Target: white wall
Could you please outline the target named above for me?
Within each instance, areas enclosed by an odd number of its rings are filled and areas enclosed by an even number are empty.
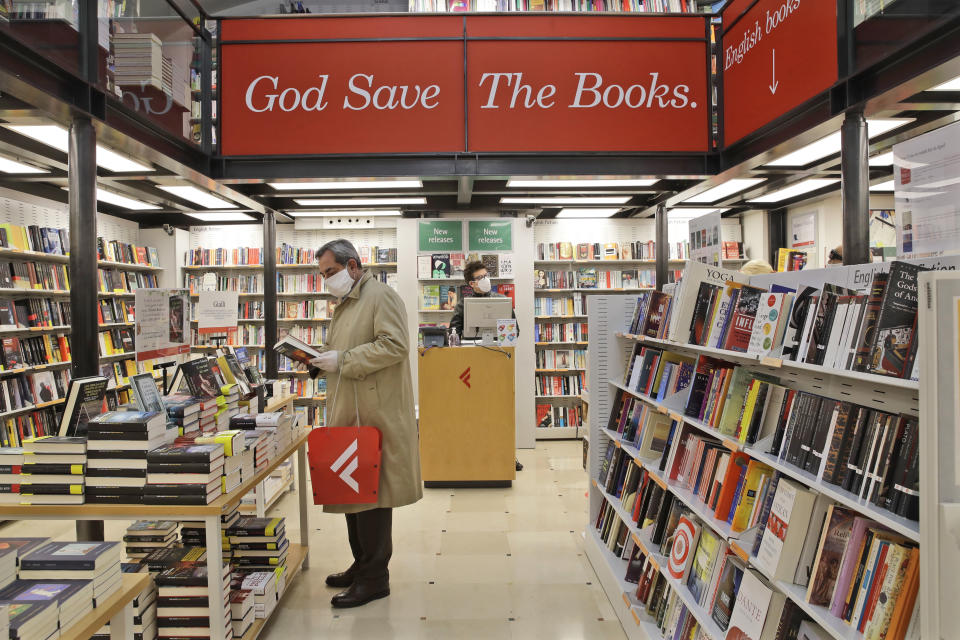
[[[810,251],[807,269],[824,267],[826,261],[826,257],[830,249],[842,244],[843,212],[841,194],[834,194],[822,199],[788,208],[787,219],[787,233],[790,234],[793,219],[797,216],[813,211],[817,213],[817,223],[816,246]],[[894,199],[892,195],[871,194],[869,200],[869,209],[894,209]]]
[[[743,239],[744,254],[750,259],[758,259],[769,260],[769,239],[768,214],[764,211],[746,211],[740,217]]]

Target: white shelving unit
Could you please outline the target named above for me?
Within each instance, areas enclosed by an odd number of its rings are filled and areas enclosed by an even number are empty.
[[[790,362],[624,334],[632,316],[635,299],[618,296],[592,297],[589,311],[590,345],[588,357],[593,405],[590,417],[589,488],[590,508],[585,539],[587,553],[614,608],[625,601],[628,611],[617,611],[628,637],[660,640],[661,634],[644,610],[630,602],[635,585],[623,582],[622,560],[614,556],[596,534],[595,520],[604,502],[610,503],[628,528],[635,542],[646,551],[659,568],[664,560],[650,543],[648,533],[637,529],[617,498],[608,494],[595,482],[608,446],[620,447],[709,527],[722,537],[745,562],[752,564],[749,552],[759,528],[737,533],[726,523],[715,519],[709,509],[685,489],[678,487],[658,469],[659,461],[640,459],[638,450],[605,427],[618,393],[626,392],[657,410],[723,441],[728,448],[741,451],[805,485],[921,544],[921,603],[929,608],[921,611],[925,623],[939,597],[929,595],[937,587],[940,593],[955,593],[960,584],[953,571],[936,586],[929,565],[960,567],[960,555],[954,542],[960,530],[960,512],[941,542],[939,558],[931,562],[931,550],[938,550],[927,527],[877,507],[840,488],[819,481],[812,475],[787,464],[768,453],[765,440],[750,446],[723,435],[702,422],[685,417],[678,395],[659,401],[628,389],[621,382],[629,357],[638,341],[660,348],[691,355],[710,355],[747,367],[752,371],[778,376],[786,386],[885,410],[921,416],[921,433],[930,440],[930,435],[944,430],[924,426],[934,412],[924,387],[924,402],[920,402],[920,384],[911,381]],[[794,601],[835,640],[861,640],[863,636],[822,608],[806,603],[806,588],[777,580],[772,586]],[[727,635],[718,628],[707,611],[698,606],[685,585],[670,583],[708,634],[718,640]],[[939,628],[958,628],[960,617],[948,607],[941,607],[940,616],[951,617],[950,626]],[[931,474],[930,450],[921,444],[921,469]],[[954,465],[954,443],[941,443],[939,449]],[[939,349],[957,361],[960,337],[952,350]],[[958,397],[956,378],[947,383],[952,398]],[[929,511],[921,513],[920,523],[935,520]],[[922,495],[923,505],[935,499],[927,489]],[[956,296],[960,299],[960,277],[953,280]],[[924,341],[931,341],[921,328],[921,357]],[[954,502],[960,502],[960,483],[958,479]],[[948,637],[929,632],[924,628],[923,637]],[[922,485],[929,488],[936,481],[931,478]],[[958,333],[957,321],[953,320],[952,331]],[[944,555],[951,555],[954,562],[952,566]]]

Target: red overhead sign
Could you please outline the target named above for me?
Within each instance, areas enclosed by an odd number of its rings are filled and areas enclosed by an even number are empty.
[[[829,88],[838,80],[836,0],[754,0],[740,0],[732,3],[724,10],[721,61],[723,72],[723,89],[724,145],[728,146]]]
[[[705,17],[621,16],[407,16],[397,17],[262,19],[223,20],[221,30],[221,149],[226,156],[473,152],[703,152],[709,149]]]

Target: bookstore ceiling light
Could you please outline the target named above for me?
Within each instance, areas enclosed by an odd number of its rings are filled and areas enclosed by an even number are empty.
[[[67,130],[57,125],[27,125],[5,124],[8,129],[68,154],[69,135]],[[112,172],[118,173],[133,172],[153,172],[152,168],[99,145],[96,146],[96,161],[97,165]]]
[[[737,178],[728,181],[704,192],[688,198],[683,202],[702,203],[709,203],[718,201],[745,190],[764,181],[764,178]]]
[[[96,199],[99,201],[132,210],[156,210],[162,207],[138,200],[110,191],[98,188],[96,194]]]
[[[603,205],[624,204],[630,200],[632,196],[626,196],[578,197],[572,196],[546,197],[503,197],[499,200],[501,204],[531,204],[554,205]]]
[[[238,208],[235,204],[196,187],[187,185],[157,185],[159,189],[166,191],[175,196],[193,203],[208,209],[229,209]]]
[[[929,91],[960,91],[960,75],[942,84],[933,87]]]
[[[869,186],[869,190],[872,192],[893,192],[895,189],[895,181],[891,179],[884,182]]]
[[[272,182],[268,185],[277,191],[330,190],[352,190],[375,189],[409,189],[422,187],[422,181],[418,179],[399,179],[395,180],[355,180],[333,181],[285,182]]]
[[[822,188],[839,182],[839,179],[827,178],[811,178],[784,188],[752,199],[750,202],[766,203],[774,203],[793,198]]]
[[[0,157],[0,172],[15,174],[28,174],[49,173],[48,170],[40,168],[23,163],[1,156]]]
[[[572,188],[585,187],[589,188],[602,187],[649,187],[656,183],[659,179],[634,179],[630,178],[614,179],[599,178],[595,179],[575,179],[547,178],[535,179],[508,179],[506,187],[511,188]]]
[[[875,156],[869,158],[869,166],[892,166],[894,163],[894,156],[892,151],[890,151],[885,153]]]
[[[205,222],[219,222],[242,221],[252,221],[256,219],[245,213],[233,211],[223,211],[219,212],[185,212],[183,214]]]
[[[296,203],[301,206],[324,207],[341,207],[358,206],[375,207],[382,206],[387,207],[405,205],[426,205],[426,198],[422,197],[399,197],[391,198],[319,198],[295,199]]]
[[[315,211],[293,210],[287,210],[283,212],[292,217],[299,217],[304,218],[315,217],[372,217],[395,216],[402,216],[402,211],[398,209],[391,209],[389,210],[321,210]]]
[[[557,214],[556,218],[607,218],[613,216],[622,209],[619,208],[564,208]]]
[[[806,166],[822,158],[841,153],[841,132],[837,131],[829,135],[786,155],[765,164],[764,166]],[[867,120],[868,134],[870,138],[882,135],[914,121],[914,118],[898,118],[894,119],[883,119]]]
[[[667,210],[668,219],[677,220],[694,219],[706,215],[718,212],[722,213],[727,211],[729,208],[673,208]]]

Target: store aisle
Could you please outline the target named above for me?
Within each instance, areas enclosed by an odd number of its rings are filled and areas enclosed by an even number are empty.
[[[263,640],[298,638],[371,638],[502,639],[600,640],[624,638],[623,632],[584,554],[581,535],[586,517],[586,475],[582,469],[582,446],[580,442],[541,442],[536,450],[519,451],[524,467],[512,489],[427,489],[421,503],[395,511],[394,556],[391,565],[391,596],[354,610],[333,610],[328,601],[337,590],[323,584],[326,574],[347,568],[350,558],[342,516],[323,514],[318,509],[312,515],[311,568],[300,576],[282,602],[283,611],[264,629]],[[297,540],[296,523],[296,518],[289,518],[287,535]],[[282,512],[292,495],[279,505]]]

